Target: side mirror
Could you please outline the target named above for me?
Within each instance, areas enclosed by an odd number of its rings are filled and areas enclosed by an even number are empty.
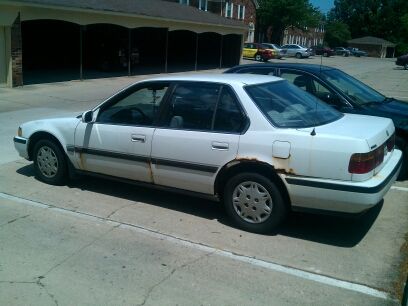
[[[91,110],[89,110],[85,112],[82,115],[82,122],[84,123],[88,123],[92,122],[93,118],[93,111]]]

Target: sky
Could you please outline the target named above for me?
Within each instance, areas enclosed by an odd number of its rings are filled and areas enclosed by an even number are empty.
[[[320,9],[323,13],[327,13],[333,6],[333,4],[334,0],[310,0],[311,3],[315,6],[320,8]]]

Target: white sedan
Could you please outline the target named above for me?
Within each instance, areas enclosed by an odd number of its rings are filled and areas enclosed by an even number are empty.
[[[48,184],[62,184],[67,177],[74,178],[77,173],[101,176],[156,187],[208,196],[222,200],[229,215],[238,227],[255,232],[268,232],[280,224],[291,209],[324,210],[334,212],[359,213],[379,203],[397,177],[401,163],[401,152],[394,148],[394,125],[390,119],[339,113],[302,90],[282,79],[269,76],[234,74],[162,77],[138,82],[124,89],[93,109],[77,117],[40,120],[22,123],[14,140],[16,149],[22,157],[33,161],[37,177]]]

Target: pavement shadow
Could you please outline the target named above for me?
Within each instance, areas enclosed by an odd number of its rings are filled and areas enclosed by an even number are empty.
[[[140,202],[146,205],[152,205],[185,213],[211,220],[216,220],[221,223],[230,227],[235,227],[228,218],[223,207],[222,203],[219,202],[171,192],[142,187],[110,180],[88,176],[81,176],[76,180],[70,180],[67,185],[69,188],[73,188],[85,191],[89,191],[131,201]],[[376,220],[383,206],[382,202],[362,215],[340,216],[321,215],[306,213],[292,212],[285,223],[274,232],[267,236],[281,235],[315,242],[330,245],[349,248],[354,247],[362,240]],[[34,166],[31,164],[18,169],[17,173],[29,177],[34,177]]]
[[[338,216],[317,214],[294,212],[290,215],[287,221],[279,230],[279,234],[305,240],[313,241],[319,243],[341,247],[350,248],[358,244],[365,236],[375,222],[383,207],[383,199],[379,204],[364,213],[356,215],[350,215]]]

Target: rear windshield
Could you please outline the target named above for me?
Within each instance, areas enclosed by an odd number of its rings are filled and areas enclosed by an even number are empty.
[[[344,115],[319,100],[312,95],[293,85],[286,81],[279,81],[273,82],[247,86],[246,85],[245,90],[261,111],[272,124],[277,127],[288,128],[304,128],[326,124],[338,120]]]

